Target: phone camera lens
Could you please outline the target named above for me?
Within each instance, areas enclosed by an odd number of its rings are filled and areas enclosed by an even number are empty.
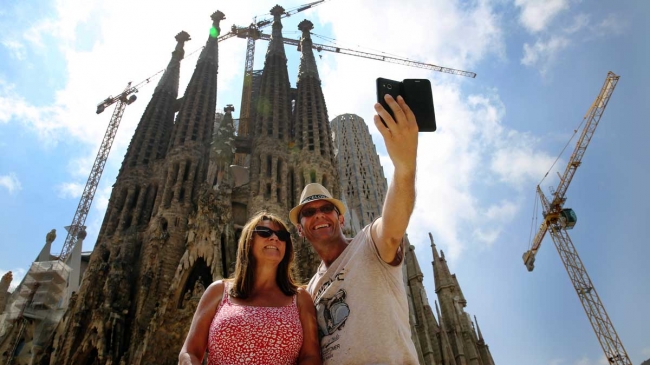
[[[390,84],[389,83],[386,87],[390,90],[392,89],[392,85]]]

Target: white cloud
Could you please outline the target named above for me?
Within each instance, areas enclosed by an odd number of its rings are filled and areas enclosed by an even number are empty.
[[[18,60],[24,60],[26,56],[26,51],[24,46],[22,43],[12,40],[3,40],[2,43],[9,51],[12,57]]]
[[[536,147],[542,142],[526,133],[511,130],[507,132],[507,143],[499,143],[499,149],[495,152],[490,165],[491,170],[497,175],[500,181],[515,186],[522,186],[523,182],[541,178],[552,165],[555,160],[547,154],[540,152]]]
[[[13,193],[22,189],[22,186],[15,173],[14,174],[13,172],[6,175],[0,175],[0,186],[5,188],[10,192],[8,193]]]
[[[550,37],[547,41],[539,39],[532,45],[525,43],[523,46],[524,54],[521,63],[526,66],[537,68],[542,76],[546,75],[554,64],[560,52],[568,47],[571,43],[570,38],[560,35]]]
[[[628,30],[629,26],[629,22],[625,19],[616,14],[608,14],[602,21],[593,27],[592,33],[598,36],[603,37],[614,35],[619,35],[623,34]]]
[[[545,30],[554,18],[563,11],[569,8],[569,0],[515,0],[515,5],[520,8],[521,12],[519,21],[530,33],[536,33]]]
[[[575,16],[574,17],[573,23],[571,24],[563,30],[565,34],[570,34],[575,33],[583,29],[589,25],[590,19],[589,15],[580,13]]]
[[[84,189],[84,185],[77,183],[70,182],[66,183],[63,183],[57,186],[56,189],[60,198],[79,198],[82,194]]]
[[[545,32],[532,32],[536,34],[534,43],[525,42],[523,46],[523,55],[520,61],[525,66],[538,69],[542,77],[546,76],[555,64],[561,53],[572,45],[582,42],[596,40],[611,36],[617,36],[625,33],[629,26],[628,22],[616,14],[609,14],[600,22],[593,24],[590,14],[580,12],[570,18],[566,17],[556,23],[560,23],[552,27],[543,27]],[[542,3],[551,8],[546,10],[556,9],[560,2],[568,9],[568,0],[555,0]],[[539,5],[536,1],[520,0],[526,3],[535,3],[534,7]],[[524,5],[522,9],[529,9]],[[526,11],[522,10],[522,17]],[[542,17],[538,21],[546,19]]]

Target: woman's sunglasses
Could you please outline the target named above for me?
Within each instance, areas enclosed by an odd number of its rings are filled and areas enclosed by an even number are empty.
[[[268,238],[275,234],[280,241],[287,242],[290,238],[290,234],[288,231],[284,230],[274,230],[267,227],[261,226],[256,226],[253,232],[263,238]]]
[[[308,208],[305,208],[300,211],[300,215],[304,217],[311,217],[317,213],[319,211],[323,213],[324,214],[328,214],[334,211],[335,209],[338,213],[338,211],[334,205],[332,204],[327,204],[317,208],[312,207]]]

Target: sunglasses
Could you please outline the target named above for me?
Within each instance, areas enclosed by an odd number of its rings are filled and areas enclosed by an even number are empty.
[[[311,207],[302,209],[300,213],[303,217],[307,217],[308,218],[313,216],[314,215],[319,211],[324,214],[328,214],[336,210],[338,214],[338,209],[332,204],[327,204],[317,208]]]
[[[267,227],[261,226],[256,226],[253,232],[263,238],[268,238],[275,234],[280,241],[287,242],[290,238],[290,234],[288,231],[284,230],[274,230]]]

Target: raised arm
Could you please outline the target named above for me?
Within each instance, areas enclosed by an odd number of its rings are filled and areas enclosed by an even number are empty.
[[[318,334],[316,315],[314,304],[310,295],[305,289],[299,287],[297,301],[301,323],[303,330],[303,344],[301,348],[298,361],[298,365],[320,365],[322,364]]]
[[[385,198],[382,215],[372,227],[371,234],[381,257],[386,263],[392,263],[396,260],[398,251],[414,208],[415,200],[415,183],[418,136],[418,128],[414,114],[399,95],[396,101],[389,95],[385,95],[385,99],[395,116],[394,120],[390,115],[379,103],[374,104],[378,115],[374,115],[374,121],[385,142],[386,148],[394,167],[393,177]],[[386,125],[382,123],[381,118],[385,121]]]
[[[224,287],[223,281],[218,281],[211,284],[204,292],[200,300],[194,315],[193,320],[184,344],[179,354],[179,365],[201,365],[208,343],[209,328],[216,311],[218,305],[223,295]]]

